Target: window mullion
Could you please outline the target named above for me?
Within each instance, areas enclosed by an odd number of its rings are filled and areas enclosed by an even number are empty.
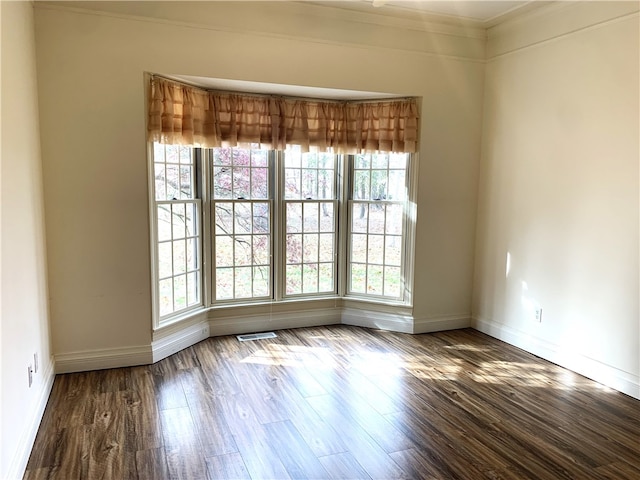
[[[269,161],[272,181],[271,182],[272,222],[271,228],[272,232],[272,243],[271,254],[272,276],[273,285],[272,290],[272,297],[274,301],[278,301],[282,300],[286,283],[285,276],[285,263],[284,241],[286,237],[285,225],[286,223],[286,203],[284,199],[284,163],[283,152],[272,150],[269,153],[270,159]]]

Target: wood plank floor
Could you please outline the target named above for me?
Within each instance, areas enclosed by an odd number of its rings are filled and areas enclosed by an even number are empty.
[[[640,479],[640,402],[471,329],[414,336],[342,326],[279,331],[276,339],[240,342],[234,337],[211,338],[153,365],[57,376],[26,471],[25,479],[394,479]]]

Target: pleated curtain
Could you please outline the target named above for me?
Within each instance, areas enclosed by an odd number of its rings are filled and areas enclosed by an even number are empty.
[[[418,108],[415,98],[397,100],[364,102],[338,101],[326,101],[270,96],[214,92],[153,75],[150,84],[148,119],[148,132],[149,140],[161,143],[209,147],[258,145],[262,148],[285,149],[287,145],[300,145],[304,152],[313,149],[326,150],[330,148],[337,153],[392,152],[413,153],[417,151],[418,126]]]

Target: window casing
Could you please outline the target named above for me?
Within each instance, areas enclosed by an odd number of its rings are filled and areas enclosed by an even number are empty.
[[[412,155],[391,153],[344,155],[322,152],[302,153],[300,147],[291,146],[283,151],[237,148],[204,149],[153,143],[152,151],[153,179],[152,189],[155,315],[158,326],[170,323],[195,310],[218,306],[333,297],[352,298],[367,301],[406,305],[410,303],[409,288],[413,250],[413,221],[410,217]],[[168,181],[176,182],[175,168],[179,171],[176,190]]]

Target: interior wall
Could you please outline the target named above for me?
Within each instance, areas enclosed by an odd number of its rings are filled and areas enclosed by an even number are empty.
[[[477,328],[613,387],[640,398],[639,261],[639,63],[638,2],[582,2],[552,6],[490,30],[487,49],[490,54],[486,68],[483,145],[480,174],[473,312]],[[542,308],[542,322],[535,320],[535,308]]]
[[[423,29],[419,22],[403,26],[379,25],[379,18],[345,16],[343,11],[296,3],[272,2],[251,5],[241,2],[193,2],[186,6],[170,2],[76,3],[62,7],[45,2],[36,5],[36,34],[45,191],[53,347],[55,354],[133,348],[151,343],[151,309],[144,72],[174,74],[422,96],[414,317],[427,320],[457,317],[470,318],[477,169],[481,133],[484,33],[472,30],[440,33]]]
[[[1,271],[0,333],[0,479],[21,478],[53,380],[53,369],[49,345],[45,242],[36,78],[35,43],[33,28],[33,8],[31,2],[0,2],[1,40],[1,143],[0,193]],[[35,368],[34,354],[38,355],[38,370],[34,373],[31,388],[28,382],[28,365]]]

